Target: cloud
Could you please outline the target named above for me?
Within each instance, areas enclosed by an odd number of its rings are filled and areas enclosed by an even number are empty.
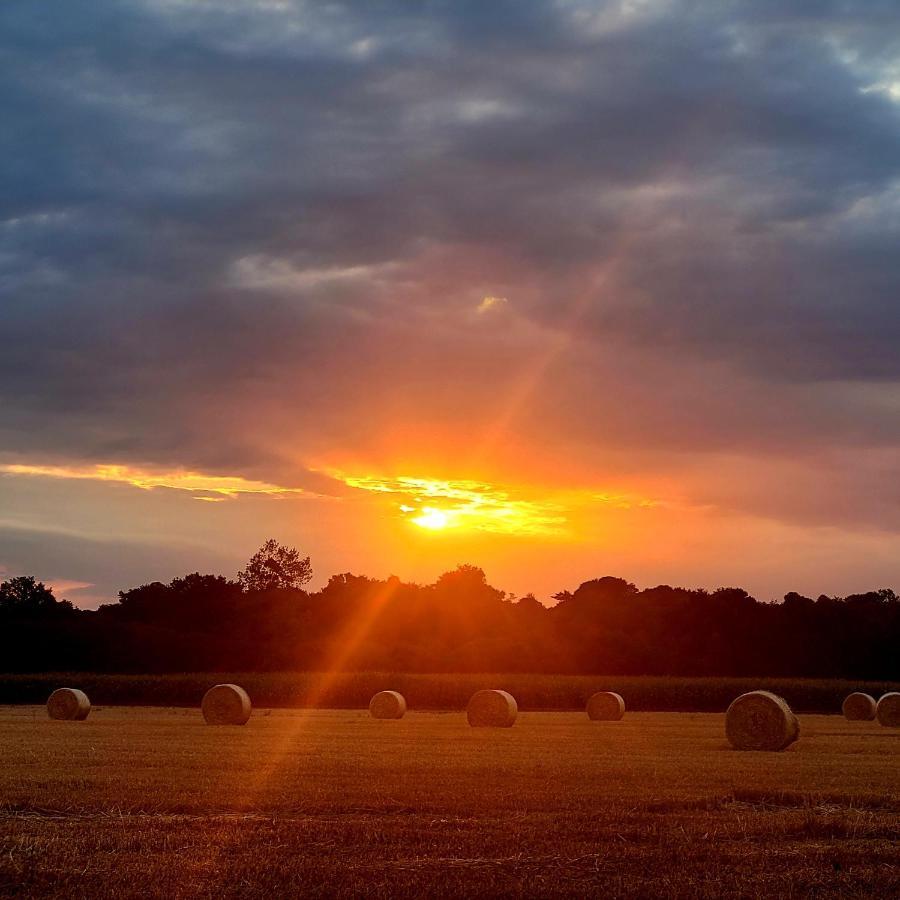
[[[234,498],[242,494],[258,494],[281,498],[293,494],[303,493],[302,489],[285,487],[235,476],[211,475],[187,471],[154,471],[137,469],[130,466],[110,464],[83,467],[19,464],[0,464],[0,475],[36,477],[72,480],[88,480],[126,484],[145,490],[163,488],[194,493],[199,492],[221,496],[194,498],[210,500]]]
[[[70,600],[77,605],[90,608],[114,600],[119,590],[154,580],[168,581],[186,572],[205,571],[230,573],[236,570],[229,555],[198,544],[183,541],[178,544],[165,540],[101,538],[81,536],[50,528],[43,529],[21,528],[0,521],[0,542],[3,548],[3,577],[31,574],[53,586],[57,597]]]
[[[392,477],[347,473],[335,470],[330,475],[355,489],[380,495],[397,495],[396,509],[403,517],[420,526],[437,530],[450,529],[518,536],[565,536],[581,540],[585,521],[598,512],[647,509],[661,505],[659,500],[639,495],[596,490],[584,486],[551,487],[523,484],[512,485],[468,479],[443,479],[404,475]]]
[[[485,296],[481,301],[476,308],[476,314],[483,315],[493,310],[495,311],[502,307],[508,303],[508,299],[504,297]]]
[[[872,527],[896,527],[894,502],[867,503],[874,489],[864,461],[877,451],[880,472],[895,472],[900,462],[897,409],[900,267],[900,107],[891,88],[899,81],[900,14],[892,3],[607,3],[457,3],[423,9],[401,2],[358,4],[132,2],[70,4],[52,12],[40,4],[7,3],[0,10],[0,50],[4,55],[0,189],[0,405],[0,451],[5,461],[88,473],[112,459],[128,472],[204,473],[207,478],[328,493],[347,491],[312,464],[350,446],[371,457],[409,451],[463,468],[526,469],[539,459],[560,478],[594,467],[603,483],[684,478],[699,498],[737,510],[757,510],[762,499],[735,474],[734,486],[704,485],[687,470],[741,456],[766,485],[766,515],[843,521],[855,490],[858,517]],[[797,458],[813,472],[801,495],[782,466]],[[845,466],[837,487],[821,446],[832,447]]]
[[[380,494],[397,494],[403,502],[397,504],[398,511],[415,524],[427,528],[457,528],[501,534],[530,535],[552,535],[562,533],[567,523],[566,508],[563,504],[543,498],[537,499],[513,496],[508,488],[472,480],[443,480],[406,476],[388,478],[366,475],[352,475],[334,472],[334,476],[354,488]]]

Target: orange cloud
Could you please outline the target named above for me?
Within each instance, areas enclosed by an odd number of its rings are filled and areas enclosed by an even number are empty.
[[[430,531],[459,530],[479,531],[507,535],[573,536],[574,521],[583,520],[585,513],[602,509],[626,510],[656,506],[658,501],[630,494],[598,492],[592,489],[555,491],[525,486],[502,486],[482,481],[462,479],[439,479],[407,476],[389,477],[350,474],[332,469],[330,475],[353,488],[378,494],[398,495],[397,510],[401,516],[419,527]]]
[[[485,482],[470,480],[446,480],[404,476],[389,478],[374,476],[357,476],[332,470],[331,475],[349,486],[370,492],[399,495],[402,501],[398,507],[400,513],[418,526],[432,530],[459,528],[504,534],[552,535],[562,532],[567,521],[563,508],[553,501],[532,499]]]
[[[18,464],[0,465],[0,474],[20,476],[100,481],[127,484],[145,490],[160,488],[215,495],[195,498],[206,500],[217,500],[236,497],[243,494],[252,494],[279,497],[304,493],[301,489],[286,487],[236,476],[225,476],[211,475],[185,470],[147,470],[124,465],[62,466]]]
[[[476,312],[481,315],[493,310],[501,308],[508,303],[507,297],[485,296],[476,308]]]

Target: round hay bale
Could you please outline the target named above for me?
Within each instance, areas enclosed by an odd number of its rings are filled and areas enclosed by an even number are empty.
[[[516,720],[518,711],[517,703],[511,694],[502,690],[482,690],[475,693],[470,700],[467,709],[467,716],[468,724],[473,727],[511,727]]]
[[[594,721],[616,721],[621,720],[625,712],[625,702],[620,694],[613,692],[597,692],[591,696],[587,702],[586,711],[588,718]]]
[[[893,727],[900,727],[900,692],[890,692],[883,695],[878,701],[876,711],[877,720],[882,726]]]
[[[50,718],[58,720],[80,721],[86,719],[91,709],[90,701],[87,695],[81,690],[69,688],[61,688],[52,692],[47,702],[47,710]]]
[[[852,721],[870,721],[876,718],[876,702],[873,697],[868,694],[859,692],[854,692],[847,696],[842,705],[842,712],[846,719]]]
[[[767,691],[753,691],[740,696],[733,701],[726,712],[726,735],[733,748],[742,750],[781,751],[799,738],[799,722],[786,702],[780,697]]]
[[[250,698],[245,690],[236,684],[218,684],[208,690],[202,700],[202,713],[207,724],[214,725],[243,725],[249,720],[252,708]]]
[[[403,717],[407,708],[406,699],[397,691],[382,691],[375,694],[370,701],[369,710],[372,717],[378,719],[399,719]]]

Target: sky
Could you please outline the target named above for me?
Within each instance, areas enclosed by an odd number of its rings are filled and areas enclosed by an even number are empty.
[[[640,585],[742,586],[766,601],[793,589],[816,597],[900,584],[900,5],[880,0],[536,2],[291,2],[287,0],[69,0],[57,3],[5,0],[0,15],[0,575],[34,574],[80,606],[93,607],[127,587],[197,571],[233,575],[265,538],[274,537],[311,555],[317,588],[338,571],[427,582],[460,563],[479,564],[496,587],[543,600],[593,577],[616,574]]]

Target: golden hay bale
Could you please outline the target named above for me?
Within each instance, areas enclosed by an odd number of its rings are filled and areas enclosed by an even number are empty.
[[[854,692],[847,696],[842,705],[842,712],[846,719],[852,721],[869,721],[875,719],[876,713],[876,702],[873,697],[868,694],[859,692]]]
[[[61,688],[52,692],[47,702],[47,711],[51,719],[78,721],[86,719],[91,709],[90,699],[82,690],[67,688]]]
[[[748,750],[781,751],[799,738],[799,722],[786,702],[780,697],[767,691],[753,691],[740,696],[733,701],[726,712],[726,736],[735,749]]]
[[[597,692],[591,696],[587,702],[586,711],[589,719],[596,721],[618,721],[624,716],[625,710],[624,700],[620,694],[613,692]]]
[[[876,711],[877,720],[882,726],[895,727],[900,727],[900,692],[890,692],[883,695],[878,701]]]
[[[470,726],[477,727],[511,727],[515,722],[518,711],[517,703],[511,694],[502,690],[482,690],[475,693],[470,700],[467,709],[467,719]]]
[[[382,691],[375,694],[370,701],[369,710],[372,717],[378,719],[399,719],[403,717],[407,708],[406,699],[397,691]]]
[[[230,684],[218,684],[207,691],[202,700],[202,713],[207,724],[216,725],[243,725],[249,720],[252,708],[250,699],[246,691],[238,685]]]

